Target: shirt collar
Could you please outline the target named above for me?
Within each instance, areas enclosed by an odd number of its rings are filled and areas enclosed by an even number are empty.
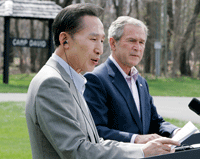
[[[134,80],[135,81],[136,81],[138,77],[138,73],[139,74],[137,69],[133,66],[131,69],[130,75],[127,75],[119,65],[113,57],[112,54],[109,56],[110,59],[115,65],[119,70],[125,79],[128,78],[132,77]]]
[[[69,75],[70,77],[73,81],[76,87],[81,94],[83,94],[83,93],[85,89],[85,85],[87,81],[85,77],[81,74],[79,74],[67,63],[60,57],[54,53],[52,54],[52,58],[60,64]]]

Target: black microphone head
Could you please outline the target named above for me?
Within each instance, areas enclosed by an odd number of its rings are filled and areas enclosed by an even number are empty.
[[[189,106],[188,104],[189,108],[197,114],[200,115],[200,101],[198,99],[194,98],[193,98],[189,104]]]

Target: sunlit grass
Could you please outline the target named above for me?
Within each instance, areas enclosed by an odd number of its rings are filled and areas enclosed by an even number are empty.
[[[0,102],[0,153],[0,158],[3,159],[30,159],[31,157],[31,151],[29,139],[28,135],[28,131],[26,123],[25,114],[25,102]]]
[[[149,90],[151,95],[154,96],[178,96],[183,97],[181,96],[190,97],[200,97],[200,80],[194,79],[187,77],[183,77],[179,78],[166,78],[148,79],[147,81],[149,85]]]
[[[188,121],[182,121],[177,119],[165,118],[164,117],[165,121],[172,123],[178,127],[182,128]],[[200,124],[195,123],[191,122],[199,129],[200,129]]]
[[[176,96],[195,97],[200,97],[200,92],[199,94],[200,86],[200,80],[196,79],[193,79],[189,77],[181,77],[179,78],[163,78],[147,79],[147,80],[149,87],[150,94],[153,96]],[[28,87],[30,83],[30,82],[35,75],[36,74],[28,74],[30,75],[24,74],[18,74],[14,75],[10,75],[9,78],[9,84],[3,84],[3,78],[1,74],[0,77],[0,92],[3,93],[9,93],[7,92],[14,93],[27,93]]]
[[[36,74],[12,74],[14,75],[9,75],[9,82],[8,84],[4,84],[3,81],[3,77],[4,76],[0,75],[0,92],[3,93],[27,93],[28,87],[30,83],[30,82],[34,76]]]

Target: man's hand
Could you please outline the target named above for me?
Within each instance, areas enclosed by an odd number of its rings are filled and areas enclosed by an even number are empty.
[[[178,146],[180,145],[179,142],[173,140],[168,138],[163,137],[161,138],[160,138],[150,141],[143,146],[142,149],[144,153],[145,157],[147,157],[159,155],[165,154],[172,153],[176,150],[172,149],[171,151],[171,145],[175,145]]]
[[[140,144],[144,144],[152,140],[159,138],[161,138],[161,136],[157,134],[149,134],[147,135],[137,135],[135,139],[134,143]]]

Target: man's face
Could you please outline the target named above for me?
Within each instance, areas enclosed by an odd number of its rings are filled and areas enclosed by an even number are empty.
[[[68,57],[69,63],[72,67],[76,71],[79,73],[83,71],[92,71],[96,65],[97,65],[101,55],[103,54],[103,42],[105,37],[104,28],[102,23],[98,17],[92,16],[84,16],[82,20],[83,20],[83,23],[84,27],[79,32],[75,33],[73,38],[72,43],[70,46],[70,53]]]
[[[114,50],[112,49],[113,56],[123,70],[127,73],[129,72],[132,67],[137,65],[141,60],[142,59],[145,47],[145,45],[146,35],[144,30],[142,27],[136,26],[130,24],[126,24],[128,25],[125,25],[123,34],[121,38],[118,42],[115,42],[115,45]]]

